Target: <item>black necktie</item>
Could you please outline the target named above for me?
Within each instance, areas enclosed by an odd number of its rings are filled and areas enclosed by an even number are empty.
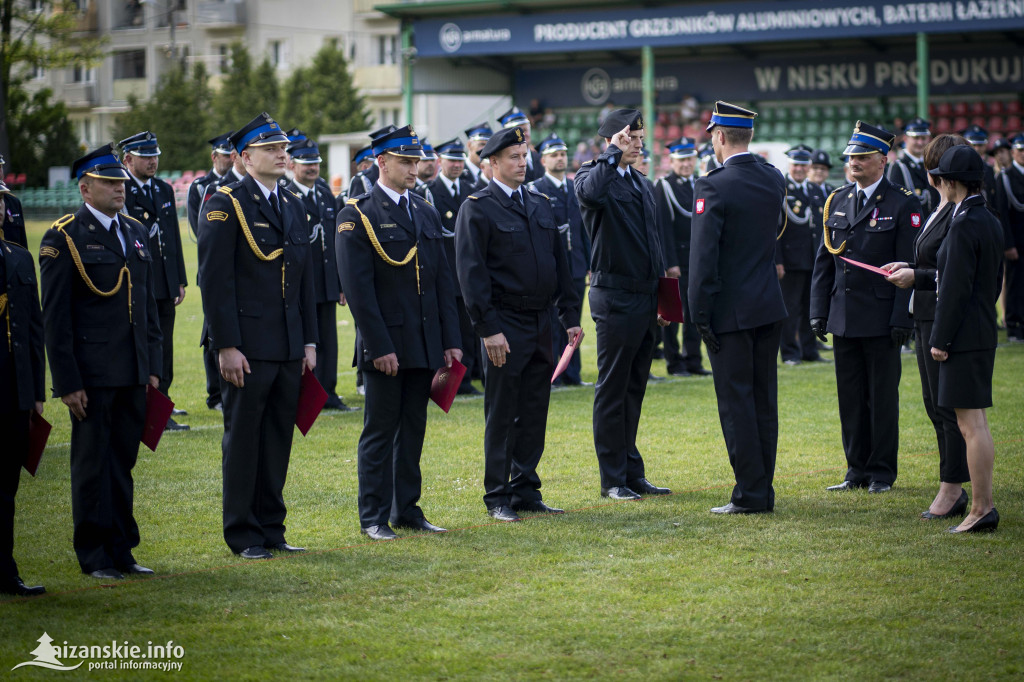
[[[269,197],[270,203],[273,210],[276,216],[280,219],[282,215],[277,192],[272,192]]]
[[[147,184],[142,187],[145,196],[151,205],[153,204],[152,188],[151,184]]]
[[[514,203],[521,207],[523,204],[522,197],[518,189],[513,191],[511,197]]]
[[[118,240],[123,242],[122,246],[124,255],[127,256],[128,248],[128,235],[124,225],[115,217],[112,221],[110,227],[110,231]]]
[[[411,218],[411,213],[409,212],[408,203],[407,197],[403,195],[400,198],[398,205],[401,210],[406,213],[407,217]]]
[[[453,198],[458,198],[459,194],[459,187],[458,180],[454,180],[452,184],[452,194]]]
[[[854,215],[858,215],[861,210],[865,204],[865,196],[863,191],[859,190],[856,195],[855,208]]]

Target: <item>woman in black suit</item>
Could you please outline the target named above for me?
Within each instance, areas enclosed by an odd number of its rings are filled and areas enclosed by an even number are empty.
[[[992,502],[992,482],[994,447],[985,412],[992,404],[992,378],[997,337],[995,303],[999,294],[1000,266],[1003,255],[1003,235],[999,221],[987,210],[982,191],[984,161],[971,147],[954,146],[942,155],[938,167],[928,172],[943,179],[940,189],[947,202],[955,204],[952,222],[938,253],[938,289],[935,319],[930,340],[932,358],[940,362],[938,405],[955,409],[958,423],[967,445],[967,458],[972,486],[972,507],[960,525],[948,529],[953,533],[995,531],[1000,517]]]
[[[916,352],[925,410],[935,429],[939,450],[940,487],[928,510],[921,513],[923,519],[940,519],[962,516],[967,512],[968,498],[962,484],[970,479],[967,463],[966,446],[953,409],[940,406],[938,402],[939,363],[931,357],[929,342],[935,315],[937,254],[950,226],[954,205],[943,198],[915,239],[915,262],[910,264],[901,262],[890,263],[882,267],[892,273],[887,280],[901,288],[913,288],[911,308],[917,339]],[[933,139],[925,149],[923,158],[926,171],[936,168],[943,153],[955,145],[968,145],[967,141],[959,135],[943,134]],[[929,175],[929,182],[939,190],[942,179]]]

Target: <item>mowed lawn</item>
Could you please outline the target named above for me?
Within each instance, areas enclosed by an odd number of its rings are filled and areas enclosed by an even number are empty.
[[[779,368],[780,432],[774,515],[713,517],[708,508],[727,501],[732,482],[710,378],[673,379],[649,385],[639,440],[652,482],[672,487],[674,495],[615,504],[601,498],[592,438],[592,388],[553,392],[542,466],[544,500],[569,512],[506,526],[490,522],[482,502],[483,399],[459,398],[448,416],[432,405],[423,457],[423,508],[429,520],[452,530],[442,536],[403,535],[397,542],[372,544],[358,533],[356,451],[363,413],[324,413],[305,439],[296,432],[286,494],[288,541],[311,549],[305,555],[248,563],[232,555],[221,538],[220,413],[206,409],[199,340],[201,298],[193,285],[178,313],[172,398],[188,412],[189,433],[166,433],[156,454],[142,448],[135,472],[135,504],[142,540],[135,557],[158,575],[104,586],[81,574],[73,552],[69,483],[69,416],[59,400],[48,400],[45,414],[55,425],[37,477],[21,476],[14,552],[26,582],[46,584],[49,595],[35,600],[0,599],[0,670],[11,679],[53,679],[59,675],[130,680],[165,675],[186,679],[532,680],[537,679],[843,679],[1020,679],[1024,674],[1024,474],[1024,346],[1000,347],[995,368],[995,407],[988,412],[996,447],[995,498],[1002,524],[993,535],[951,536],[944,531],[955,522],[920,520],[939,484],[935,437],[922,405],[914,356],[903,355],[899,480],[888,495],[825,492],[844,475],[833,367],[823,364]],[[44,630],[57,644],[174,643],[185,648],[178,673],[113,670],[60,672],[14,665],[28,660]],[[348,311],[339,310],[339,390],[349,404],[361,406],[350,364],[354,333]],[[585,314],[584,379],[596,380],[593,322]],[[184,229],[188,270],[194,282],[196,252]],[[46,224],[31,224],[34,254]],[[664,376],[664,363],[656,360],[653,373]]]

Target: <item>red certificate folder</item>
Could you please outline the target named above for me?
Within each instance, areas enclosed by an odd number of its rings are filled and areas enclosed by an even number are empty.
[[[146,416],[142,443],[155,452],[158,444],[174,409],[174,403],[165,395],[150,385],[147,386]]]
[[[888,277],[891,273],[881,268],[874,266],[865,263],[840,256],[841,259],[846,262],[857,267]]]
[[[466,372],[466,367],[454,358],[451,367],[441,367],[434,376],[431,387],[430,397],[444,412],[448,413]]]
[[[658,287],[658,313],[661,317],[670,322],[683,323],[684,319],[683,307],[679,289],[679,278],[660,277]]]
[[[52,427],[43,417],[33,410],[30,414],[29,433],[29,454],[23,466],[28,473],[34,477],[35,475]]]
[[[302,374],[300,392],[296,420],[296,425],[303,436],[307,434],[328,400],[328,395],[313,373],[307,370]]]
[[[565,371],[575,351],[578,347],[584,335],[582,329],[573,340],[567,345],[562,354],[553,373],[551,380],[552,384],[557,378],[557,377]]]

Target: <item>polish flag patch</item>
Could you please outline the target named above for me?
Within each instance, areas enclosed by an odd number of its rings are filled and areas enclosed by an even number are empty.
[[[695,205],[695,210],[697,214],[701,214],[704,212],[705,204],[705,198],[697,198]],[[918,220],[919,222],[919,217]]]
[[[918,228],[921,226],[921,214],[917,213],[911,213],[911,223],[913,227]]]

